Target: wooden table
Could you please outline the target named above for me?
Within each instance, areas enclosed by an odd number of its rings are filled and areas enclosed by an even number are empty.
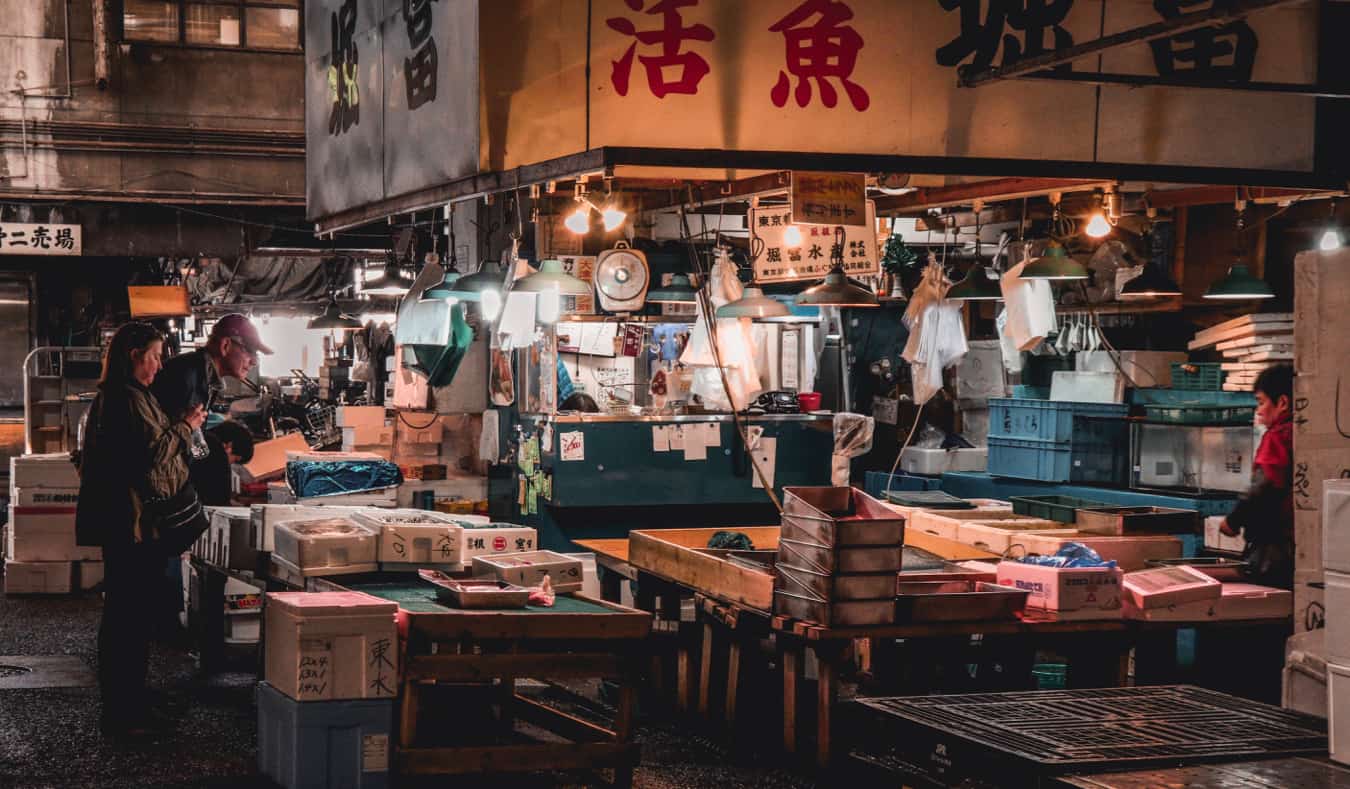
[[[407,584],[353,584],[350,588],[396,601],[404,652],[399,711],[398,767],[405,774],[475,774],[613,768],[615,786],[629,787],[640,747],[632,741],[637,686],[641,676],[644,641],[651,629],[650,614],[580,595],[559,596],[553,609],[467,610],[442,607],[425,585]],[[489,683],[495,680],[502,734],[512,735],[517,717],[561,736],[569,741],[450,746],[426,743],[417,724],[423,692],[433,683]],[[619,684],[616,717],[612,728],[604,728],[515,693],[517,678],[548,679],[603,678]]]
[[[575,544],[596,555],[597,565],[606,572],[600,573],[601,595],[604,600],[616,603],[621,602],[623,580],[637,581],[637,572],[629,563],[629,542],[627,538],[578,540]]]

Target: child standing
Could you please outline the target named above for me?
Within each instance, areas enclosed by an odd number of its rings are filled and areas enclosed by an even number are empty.
[[[1293,449],[1292,396],[1293,368],[1285,364],[1263,370],[1253,387],[1257,402],[1256,420],[1267,428],[1255,455],[1253,464],[1257,478],[1249,494],[1225,520],[1220,529],[1231,537],[1243,533],[1246,541],[1243,558],[1248,564],[1247,573],[1251,582],[1287,589],[1293,588],[1293,526],[1292,485]]]

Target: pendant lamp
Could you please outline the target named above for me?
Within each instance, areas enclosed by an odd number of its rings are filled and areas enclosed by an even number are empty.
[[[946,295],[946,300],[989,301],[999,300],[1003,298],[997,274],[986,266],[977,264],[970,269],[964,278],[949,289]]]
[[[381,295],[404,295],[411,289],[412,279],[403,270],[396,258],[390,257],[386,262],[380,275],[372,279],[366,280],[360,283],[358,290],[363,293]]]
[[[1205,299],[1224,300],[1268,299],[1276,296],[1268,283],[1251,275],[1245,263],[1237,262],[1229,270],[1226,276],[1211,285],[1204,295]]]
[[[348,331],[363,329],[361,322],[355,318],[343,314],[336,300],[336,294],[330,294],[330,299],[323,313],[311,319],[306,326],[310,329]]]
[[[697,301],[697,290],[692,285],[690,278],[685,274],[673,274],[670,284],[650,289],[645,300],[650,303],[682,303],[691,304]]]
[[[1138,276],[1128,281],[1122,288],[1119,295],[1119,300],[1133,300],[1182,295],[1182,291],[1178,284],[1155,266],[1145,264],[1143,272]]]
[[[555,259],[548,259],[541,262],[539,270],[516,281],[513,287],[514,291],[539,293],[556,290],[561,296],[583,296],[591,294],[591,287],[585,282],[565,272],[562,261]]]
[[[810,287],[798,294],[795,301],[799,306],[876,308],[880,306],[877,296],[869,288],[847,277],[843,267],[843,252],[845,241],[845,232],[843,226],[836,226],[834,235],[835,239],[831,254],[833,266],[821,283]]]
[[[741,298],[718,307],[715,314],[715,318],[749,318],[753,319],[785,317],[791,314],[790,308],[781,301],[766,296],[760,288],[746,286],[743,290]]]
[[[1088,271],[1084,266],[1068,255],[1067,251],[1059,241],[1052,240],[1046,247],[1041,256],[1030,261],[1023,269],[1020,277],[1024,279],[1037,279],[1055,281],[1083,280],[1088,278]]]

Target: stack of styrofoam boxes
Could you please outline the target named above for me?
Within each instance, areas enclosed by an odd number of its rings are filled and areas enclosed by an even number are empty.
[[[250,541],[251,509],[244,507],[205,507],[209,527],[198,539],[192,548],[193,555],[210,565],[226,570],[257,571],[257,550]]]
[[[962,425],[961,435],[978,447],[986,446],[989,429],[989,398],[1003,397],[1007,395],[1005,368],[998,340],[969,341],[967,352],[955,371],[955,387],[958,409],[961,413]],[[985,469],[981,463],[979,470]],[[968,470],[962,468],[950,470]]]
[[[395,603],[356,592],[325,592],[321,593],[271,593],[266,596],[265,680],[257,686],[259,771],[288,789],[340,786],[362,789],[382,789],[388,786],[395,697],[400,687]]]
[[[1330,747],[1331,757],[1341,763],[1350,764],[1350,480],[1339,479],[1323,481],[1322,534],[1322,554],[1325,589],[1325,637]]]
[[[5,590],[7,594],[67,594],[74,589],[91,589],[103,580],[101,549],[76,546],[75,515],[80,483],[77,471],[66,453],[43,455],[28,455],[11,458],[9,520],[5,544]]]
[[[277,524],[274,531],[274,550],[270,564],[281,571],[279,577],[290,579],[370,572],[377,571],[377,534],[349,518],[328,515],[323,518],[285,521]]]
[[[534,551],[537,545],[537,534],[536,529],[507,523],[494,523],[484,516],[464,515],[452,515],[452,519],[462,527],[461,570],[470,570],[475,557]]]
[[[351,361],[346,359],[326,358],[319,368],[319,397],[328,400],[334,399],[339,392],[346,387],[350,379],[351,367]]]
[[[368,452],[380,455],[387,459],[393,459],[394,439],[394,427],[387,422],[385,408],[381,406],[342,406],[337,409],[337,423],[342,432],[342,452]]]
[[[382,510],[372,508],[355,514],[353,519],[378,535],[377,558],[381,571],[405,571],[426,568],[457,573],[461,566],[463,550],[462,527],[449,515],[431,511],[406,509]]]
[[[437,413],[429,411],[397,410],[395,420],[394,462],[398,464],[406,479],[417,480],[422,479],[424,467],[439,465],[444,428],[442,421]]]

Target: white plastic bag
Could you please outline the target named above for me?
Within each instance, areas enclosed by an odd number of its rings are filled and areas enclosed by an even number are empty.
[[[1001,279],[1001,288],[1007,312],[1007,318],[1004,330],[1018,350],[1032,350],[1057,329],[1053,291],[1048,281],[1022,279],[1020,275],[1026,264],[1025,260],[1005,273]]]
[[[942,388],[942,370],[961,361],[968,349],[960,307],[953,302],[939,301],[930,304],[920,313],[910,332],[910,336],[902,355],[911,365],[915,403],[924,404]]]
[[[680,359],[681,364],[695,368],[690,392],[699,396],[707,407],[716,410],[743,410],[761,391],[760,375],[756,365],[752,323],[749,319],[715,319],[720,358],[727,377],[725,387],[717,366],[717,357],[713,352],[707,317],[701,300],[698,304],[698,316],[687,346]],[[740,298],[742,289],[735,267],[724,249],[720,251],[711,271],[709,284],[711,300],[715,308]]]
[[[850,459],[865,454],[871,450],[875,423],[873,418],[852,413],[843,412],[834,414],[833,423],[834,444],[832,457],[831,484],[835,486],[848,486],[850,477]]]

